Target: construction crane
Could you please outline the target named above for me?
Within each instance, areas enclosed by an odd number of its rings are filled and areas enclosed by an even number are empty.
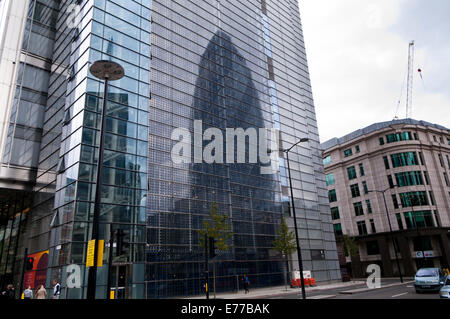
[[[411,115],[412,117],[412,96],[413,86],[414,64],[414,54],[415,44],[412,40],[409,44],[408,68],[407,85],[406,107],[406,119],[408,119]]]

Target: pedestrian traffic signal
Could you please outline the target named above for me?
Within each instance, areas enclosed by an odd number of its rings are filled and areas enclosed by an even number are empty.
[[[32,257],[27,257],[26,262],[26,263],[25,267],[27,271],[29,271],[33,269],[34,265],[34,258]]]
[[[216,255],[215,251],[216,247],[215,248],[216,240],[216,239],[212,237],[209,237],[209,252],[210,258],[214,258]]]

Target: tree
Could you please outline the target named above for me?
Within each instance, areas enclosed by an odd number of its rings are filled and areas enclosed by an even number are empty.
[[[205,243],[205,234],[207,238],[214,238],[216,248],[220,251],[226,251],[231,248],[231,243],[230,245],[229,240],[233,235],[233,233],[227,215],[219,213],[216,201],[210,209],[209,215],[210,219],[203,219],[203,228],[198,231],[200,235],[199,238],[199,244],[203,251],[208,243]],[[214,292],[214,296],[216,295],[215,274],[215,263],[213,259],[213,274]]]
[[[346,257],[350,257],[351,261],[352,276],[355,278],[360,276],[363,274],[359,257],[359,248],[355,238],[347,235],[343,235],[342,239],[343,241],[343,246],[344,254]]]
[[[287,278],[286,274],[288,266],[288,256],[292,254],[296,249],[296,245],[295,236],[294,232],[290,231],[289,230],[284,217],[282,217],[280,225],[277,231],[277,236],[273,243],[274,249],[282,254],[284,258],[285,263],[284,270],[284,275],[285,287],[287,291]]]
[[[346,256],[355,257],[359,256],[359,249],[354,237],[351,237],[347,235],[343,235],[343,243],[344,255]]]

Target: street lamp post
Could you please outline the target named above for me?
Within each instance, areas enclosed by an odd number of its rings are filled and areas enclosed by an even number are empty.
[[[90,69],[91,74],[97,78],[105,82],[104,89],[102,112],[101,119],[99,152],[97,164],[97,173],[95,199],[94,207],[93,222],[91,240],[95,240],[94,251],[94,265],[89,268],[88,278],[87,299],[94,300],[96,293],[97,269],[99,226],[99,221],[101,201],[102,180],[104,156],[104,150],[105,134],[107,102],[108,82],[121,79],[125,74],[123,67],[117,63],[111,61],[102,60],[94,62]]]
[[[410,192],[407,193],[409,203],[411,206],[411,214],[413,221],[411,221],[415,224],[411,226],[415,226],[417,230],[417,240],[420,244],[420,248],[422,253],[423,262],[425,266],[426,263],[426,259],[425,252],[423,248],[423,241],[420,232],[418,224],[415,217],[414,207],[417,198],[413,197],[412,197]]]
[[[300,247],[299,240],[297,224],[296,213],[294,199],[292,181],[291,177],[289,157],[289,153],[292,149],[294,147],[299,144],[304,142],[308,142],[309,140],[308,138],[304,138],[299,140],[296,144],[292,145],[289,149],[280,149],[280,151],[286,154],[286,158],[288,166],[289,181],[290,187],[292,207],[294,222],[295,231],[296,243],[298,258],[300,276],[301,280],[302,298],[306,300],[306,295],[304,283],[303,268],[301,249]]]
[[[393,236],[393,232],[389,214],[386,200],[385,196],[385,192],[389,190],[391,188],[389,188],[382,191],[378,190],[368,191],[369,192],[375,192],[382,193],[387,217],[390,231],[391,239],[393,243],[396,262],[399,273],[401,283],[403,283],[403,279],[399,261],[398,256],[397,250],[397,246]]]

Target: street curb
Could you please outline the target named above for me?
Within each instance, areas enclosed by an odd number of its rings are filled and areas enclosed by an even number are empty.
[[[408,282],[391,284],[383,286],[382,286],[378,288],[363,288],[351,290],[344,291],[340,291],[339,294],[356,294],[371,291],[380,289],[387,288],[404,285],[412,283],[414,283],[414,281],[406,281]]]
[[[281,293],[275,294],[253,295],[255,296],[240,296],[239,299],[265,299],[273,297],[279,297],[287,295],[290,295],[296,292],[300,295],[301,293],[301,288],[295,289],[290,288],[293,290],[289,291],[290,290]],[[323,288],[322,289],[320,285],[319,286],[313,287],[306,287],[306,292],[315,292],[329,289],[327,288]],[[359,282],[354,282],[353,286],[354,285],[357,285],[365,282],[361,281],[362,282],[357,281]],[[341,288],[346,286],[336,286],[338,287],[333,287],[336,288]]]

